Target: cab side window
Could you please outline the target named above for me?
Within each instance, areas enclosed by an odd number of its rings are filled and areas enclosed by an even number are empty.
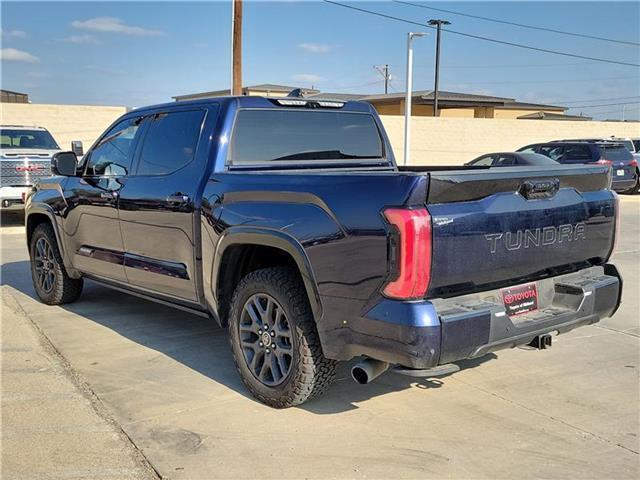
[[[140,158],[139,166],[136,173],[140,175],[164,175],[174,172],[190,163],[194,158],[205,113],[202,109],[193,111],[181,111],[158,114],[154,116],[148,132],[145,137]]]
[[[133,118],[124,120],[113,127],[100,141],[93,149],[90,153],[86,168],[86,176],[123,176],[129,174],[132,163],[135,143],[139,130],[142,118]]]
[[[489,155],[490,156],[484,156],[472,163],[472,165],[483,166],[488,166],[492,165],[494,159],[493,156]]]
[[[494,157],[495,159],[493,165],[494,166],[510,166],[515,164],[514,157],[510,155],[499,155]]]

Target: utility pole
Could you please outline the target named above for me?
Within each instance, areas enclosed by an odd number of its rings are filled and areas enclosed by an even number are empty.
[[[383,66],[378,66],[374,65],[374,69],[375,69],[383,76],[384,80],[384,93],[387,94],[388,92],[388,85],[391,78],[391,76],[389,72],[389,66],[390,65],[386,64]]]
[[[426,35],[426,33],[418,32],[409,32],[407,36],[407,55],[406,78],[405,107],[405,121],[404,144],[404,159],[403,164],[408,165],[410,158],[410,129],[411,111],[412,89],[413,50],[412,47],[412,41],[414,37],[421,37]]]
[[[231,94],[239,96],[242,95],[242,16],[243,4],[242,0],[232,0],[232,75]]]
[[[439,85],[440,51],[441,29],[442,25],[450,25],[449,21],[438,19],[432,19],[428,21],[429,25],[437,27],[436,49],[435,68],[434,103],[434,116],[439,116],[438,100],[439,92]]]

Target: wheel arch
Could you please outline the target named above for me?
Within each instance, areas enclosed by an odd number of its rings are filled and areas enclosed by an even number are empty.
[[[289,266],[297,271],[305,288],[314,318],[316,322],[322,317],[322,306],[315,279],[311,265],[302,245],[293,237],[285,232],[251,227],[232,227],[224,233],[218,242],[213,262],[211,284],[215,309],[215,316],[221,325],[225,325],[231,296],[240,279],[250,272],[260,268],[264,268],[276,266]]]
[[[55,215],[51,208],[45,204],[31,204],[25,214],[25,223],[27,246],[30,253],[31,238],[38,225],[46,223],[51,226],[54,233],[58,249],[63,260],[64,267],[71,278],[79,278],[79,275],[70,263],[70,260],[65,253],[65,245],[62,239],[57,222],[55,220]]]

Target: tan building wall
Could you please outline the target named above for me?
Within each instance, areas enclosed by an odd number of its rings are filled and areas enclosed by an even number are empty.
[[[7,125],[24,125],[29,126],[34,125],[44,127],[49,130],[63,150],[70,150],[72,140],[81,140],[86,150],[111,123],[127,111],[126,107],[96,106],[42,104],[9,104],[1,103],[0,108],[0,124]]]
[[[566,138],[604,137],[614,135],[620,137],[640,137],[640,123],[572,121],[525,120],[480,118],[412,117],[411,147],[411,165],[455,165],[464,163],[486,153],[501,151],[513,151],[528,144]],[[401,163],[403,156],[404,117],[387,115],[381,117],[391,142],[397,161]]]

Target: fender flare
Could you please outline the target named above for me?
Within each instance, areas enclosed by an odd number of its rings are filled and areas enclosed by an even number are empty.
[[[236,245],[252,245],[273,247],[282,250],[291,256],[295,262],[302,278],[315,320],[318,322],[322,316],[322,305],[315,278],[310,262],[302,245],[291,235],[280,230],[254,227],[245,227],[240,226],[227,229],[221,236],[216,246],[213,263],[211,283],[213,297],[217,306],[219,300],[217,296],[219,281],[219,273],[222,266],[222,259],[227,248]]]
[[[34,215],[43,215],[47,217],[55,235],[58,249],[62,258],[65,269],[69,275],[74,278],[79,277],[79,275],[70,263],[70,258],[65,253],[65,245],[63,241],[59,230],[59,226],[56,220],[56,214],[50,205],[42,202],[38,202],[36,203],[30,203],[25,213],[25,230],[27,229],[29,222],[29,218]],[[31,247],[27,244],[27,250]]]

